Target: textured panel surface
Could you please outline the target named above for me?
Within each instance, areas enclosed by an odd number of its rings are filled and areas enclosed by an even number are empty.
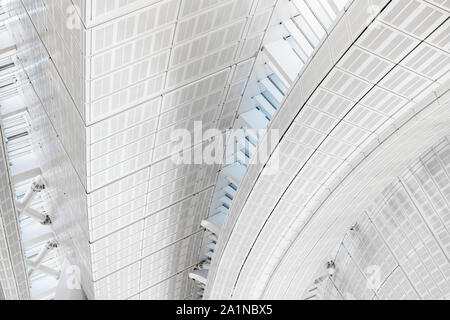
[[[337,250],[338,254],[329,257],[335,261],[337,271],[335,276],[319,284],[317,299],[348,299],[369,300],[373,298],[386,300],[447,299],[450,295],[450,236],[448,232],[450,215],[449,199],[450,177],[448,170],[450,158],[450,142],[446,139],[427,152],[391,184],[359,218],[351,230],[347,234]]]
[[[222,131],[231,127],[238,104],[228,105],[228,112],[222,112],[233,70],[253,58],[254,51],[243,52],[245,40],[261,29],[261,22],[254,16],[268,9],[256,0],[199,1],[181,0],[148,1],[60,0],[11,0],[6,2],[12,19],[9,25],[18,47],[18,59],[32,85],[27,94],[35,143],[44,176],[49,185],[48,199],[54,208],[54,227],[63,248],[72,263],[81,269],[83,287],[90,298],[126,299],[132,297],[150,298],[155,297],[186,298],[192,295],[186,271],[201,260],[203,232],[200,228],[200,221],[209,216],[208,207],[220,165],[177,166],[169,159],[173,152],[172,132],[183,127],[193,132],[194,121],[203,121],[204,131],[218,125]],[[151,279],[145,278],[149,270],[159,270],[165,263],[168,272]],[[239,81],[247,80],[243,71]],[[259,51],[260,41],[254,43]],[[166,291],[174,286],[174,291]]]
[[[425,52],[419,44],[423,44],[446,28],[449,12],[424,1],[414,1],[418,5],[409,7],[409,13],[399,14],[400,8],[408,1],[375,1],[380,14],[375,18],[367,13],[367,7],[372,1],[354,1],[349,6],[291,89],[280,110],[268,128],[279,129],[285,136],[272,151],[280,156],[280,170],[273,175],[265,175],[266,168],[258,165],[249,168],[237,194],[225,225],[222,229],[209,278],[207,298],[261,298],[265,292],[268,297],[280,298],[285,294],[292,298],[296,297],[297,286],[285,287],[295,265],[283,260],[284,267],[282,272],[277,264],[289,254],[290,259],[295,254],[291,246],[294,240],[299,241],[295,234],[310,231],[316,237],[305,242],[301,248],[307,254],[321,235],[312,229],[313,216],[323,204],[343,182],[346,176],[367,158],[370,153],[395,131],[394,123],[406,121],[409,115],[424,108],[436,95],[433,91],[441,86],[446,91],[449,67],[448,63],[438,78],[427,75],[409,60],[408,67],[404,67],[410,57]],[[427,17],[418,29],[409,29],[416,24],[409,21],[422,15]],[[331,51],[336,46],[344,46],[345,50],[338,57]],[[383,96],[383,104],[375,98],[382,96],[386,91],[391,99],[388,104]],[[431,63],[434,55],[426,54],[419,58]],[[339,102],[330,108],[326,105],[330,100]],[[449,57],[448,51],[440,50],[445,58]],[[309,256],[311,265],[317,262],[314,257]],[[267,164],[273,162],[276,157],[269,157]],[[285,274],[285,282],[277,283]],[[238,255],[233,248],[240,248]],[[359,59],[365,63],[353,63]],[[320,228],[317,221],[314,226]]]

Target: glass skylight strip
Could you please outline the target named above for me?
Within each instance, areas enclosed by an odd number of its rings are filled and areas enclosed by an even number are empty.
[[[316,47],[318,43],[326,33],[324,27],[310,8],[305,2],[304,0],[292,0],[292,2],[299,12],[299,16],[295,17],[294,21],[299,22],[299,29],[304,31],[308,33],[311,37],[311,39],[316,38],[313,44]]]

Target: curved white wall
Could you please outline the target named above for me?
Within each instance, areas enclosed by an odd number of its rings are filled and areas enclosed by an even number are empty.
[[[438,41],[448,28],[448,8],[442,8],[424,1],[407,2],[416,7],[405,22],[398,13],[403,1],[375,1],[381,11],[373,23],[366,8],[375,3],[370,1],[355,1],[350,6],[301,75],[281,110],[271,124],[271,128],[280,128],[285,134],[276,149],[281,155],[281,171],[275,176],[260,175],[264,170],[262,166],[250,167],[245,177],[219,239],[210,273],[206,298],[299,298],[309,284],[312,275],[323,262],[321,251],[336,244],[357,216],[348,213],[349,207],[338,207],[348,203],[352,209],[358,203],[367,204],[371,191],[378,189],[371,179],[386,170],[382,179],[377,180],[382,188],[408,161],[418,157],[420,153],[447,133],[445,109],[437,110],[439,103],[435,101],[436,94],[432,92],[441,86],[437,95],[443,95],[442,85],[448,76],[445,69],[428,72],[412,62],[425,56],[429,65],[449,60],[448,44]],[[434,17],[413,30],[408,27],[411,20],[419,22],[424,10]],[[430,116],[421,114],[422,122],[409,121],[410,117],[426,106]],[[379,160],[394,161],[386,168],[373,166],[373,157]],[[398,128],[405,123],[403,140],[393,141],[399,134]],[[376,171],[364,171],[355,181],[350,178],[364,168]],[[363,56],[370,66],[353,63]],[[433,119],[433,112],[440,112],[441,117]],[[416,131],[409,131],[408,127],[416,127]],[[431,50],[425,55],[425,47]],[[365,186],[369,189],[359,193]]]
[[[334,261],[336,273],[331,277],[323,278],[325,265],[315,278],[314,283],[305,295],[305,299],[322,299],[326,300],[343,299],[365,300],[370,299],[392,300],[419,299],[448,299],[450,293],[450,143],[447,137],[415,161],[396,178],[358,218],[339,245],[323,260]]]

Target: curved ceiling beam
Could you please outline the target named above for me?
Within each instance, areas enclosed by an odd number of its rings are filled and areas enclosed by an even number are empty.
[[[435,12],[439,18],[435,18],[432,24],[412,32],[406,32],[403,20],[391,24],[392,14],[402,2],[378,1],[380,13],[373,21],[373,12],[367,13],[367,7],[373,5],[373,1],[358,1],[351,4],[299,77],[280,111],[271,124],[271,129],[279,129],[285,134],[275,150],[280,153],[283,166],[277,176],[264,176],[264,165],[249,167],[219,239],[207,287],[205,298],[259,298],[267,290],[266,285],[285,251],[297,235],[297,231],[308,222],[310,217],[329,195],[362,160],[396,129],[392,126],[403,115],[418,109],[418,101],[444,81],[441,75],[422,75],[417,71],[403,67],[428,41],[433,44],[430,35],[438,31],[448,19],[448,12],[422,1],[416,1],[421,9],[425,7]],[[367,70],[352,69],[351,64],[357,50],[374,64]],[[388,81],[400,77],[406,78],[409,72],[419,86],[412,89],[412,85],[400,89],[392,86]],[[373,37],[381,32],[386,38],[382,44]],[[357,118],[360,110],[368,111],[368,117]],[[401,50],[388,52],[384,49],[400,45]],[[447,60],[449,53],[436,48]],[[369,76],[366,71],[378,70]],[[367,28],[368,24],[376,28]],[[241,248],[236,255],[236,248]]]
[[[315,209],[311,206],[311,214],[306,224],[293,223],[286,234],[297,235],[287,239],[291,244],[285,252],[278,251],[271,258],[276,260],[277,267],[271,275],[265,288],[262,298],[278,298],[299,299],[308,287],[308,282],[326,261],[327,256],[331,249],[339,243],[343,236],[355,222],[358,217],[394,178],[402,173],[404,169],[418,158],[428,149],[450,133],[450,88],[447,84],[445,93],[431,102],[426,100],[424,108],[413,115],[407,115],[405,121],[401,120],[395,124],[396,130],[362,161],[354,161],[354,168],[345,179],[331,194],[326,192],[317,196],[318,203]],[[324,199],[319,205],[319,199]],[[314,265],[315,270],[311,269]]]
[[[303,298],[307,300],[394,300],[441,299],[449,297],[450,281],[446,275],[450,269],[449,248],[445,245],[449,236],[450,196],[448,189],[450,181],[450,138],[445,137],[406,167],[401,175],[394,178],[389,184],[364,211],[360,213],[356,221],[346,233],[345,237],[338,242],[324,259],[332,263],[328,263],[318,270]],[[336,272],[329,277],[330,264]],[[420,277],[415,272],[421,268]]]

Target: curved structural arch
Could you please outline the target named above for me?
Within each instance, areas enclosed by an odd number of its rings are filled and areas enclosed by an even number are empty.
[[[448,132],[448,113],[442,100],[437,100],[434,92],[438,87],[437,96],[444,96],[447,69],[434,73],[426,73],[414,61],[424,55],[425,47],[433,52],[428,59],[430,64],[437,59],[449,59],[448,45],[438,41],[448,28],[449,10],[423,1],[413,1],[414,9],[411,15],[413,20],[418,19],[424,11],[434,16],[412,31],[399,13],[403,1],[359,1],[352,3],[301,74],[270,126],[280,130],[285,134],[274,151],[279,152],[282,166],[276,176],[265,176],[262,164],[250,167],[243,181],[221,233],[216,249],[206,294],[206,298],[300,298],[323,261],[322,253],[338,242],[356,217],[338,207],[335,199],[348,203],[365,205],[371,200],[368,193],[360,192],[348,193],[347,187],[355,187],[349,182],[356,172],[371,179],[383,173],[383,161],[380,167],[373,166],[373,160],[393,160],[380,183],[383,188],[397,167],[403,168],[408,160],[417,158],[424,150]],[[375,19],[366,11],[367,5],[378,4],[379,12]],[[369,63],[362,65],[354,62],[362,57]],[[410,144],[413,138],[419,139],[418,143]],[[355,184],[361,189],[367,185]]]
[[[299,299],[308,288],[308,279],[312,279],[316,271],[325,263],[324,259],[329,251],[356,220],[358,216],[392,180],[396,176],[401,174],[405,167],[417,159],[424,151],[450,133],[450,123],[449,96],[447,92],[444,98],[435,100],[423,110],[409,119],[396,131],[367,157],[361,162],[355,160],[355,167],[342,183],[330,195],[324,194],[317,198],[326,197],[316,210],[311,207],[311,215],[305,224],[296,222],[292,226],[288,233],[297,235],[286,239],[290,244],[288,248],[278,247],[278,251],[272,257],[277,266],[264,289],[262,298],[282,298]],[[316,270],[309,269],[316,265]]]
[[[339,300],[343,299],[362,300],[448,299],[450,295],[450,218],[450,140],[446,137],[423,154],[406,168],[401,175],[396,177],[359,216],[342,240],[331,250],[326,267],[333,266],[335,271],[332,276],[322,268],[303,297],[307,300]]]

